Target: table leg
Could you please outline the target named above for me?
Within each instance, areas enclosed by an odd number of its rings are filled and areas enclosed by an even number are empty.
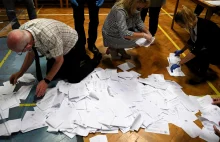
[[[213,11],[210,7],[209,10],[208,8],[205,16],[205,20],[206,19],[210,20],[212,15],[213,15]]]
[[[177,8],[178,10],[179,0],[177,0],[176,3],[176,4],[173,17],[171,27],[171,29],[173,29],[174,23],[174,17],[176,16]]]

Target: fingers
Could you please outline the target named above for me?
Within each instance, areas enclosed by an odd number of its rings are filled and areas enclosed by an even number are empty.
[[[218,101],[213,101],[212,104],[215,105],[220,105],[220,100],[216,100]]]
[[[17,77],[14,75],[13,74],[10,78],[10,83],[14,85],[15,84],[17,83]]]
[[[220,137],[220,131],[217,129],[215,125],[213,125],[214,130],[216,135]]]
[[[12,75],[10,78],[10,83],[14,85],[14,79]]]
[[[17,78],[15,78],[13,84],[13,85],[17,83]]]
[[[47,88],[47,84],[46,84],[41,81],[37,86],[36,91],[37,98],[38,97],[44,96],[45,93]]]
[[[40,88],[42,87],[37,87],[36,92],[37,97],[40,97],[44,95],[45,93],[44,89]]]

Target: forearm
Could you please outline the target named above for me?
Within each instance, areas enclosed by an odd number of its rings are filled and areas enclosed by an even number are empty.
[[[181,49],[183,52],[188,49],[188,44],[186,45]]]
[[[195,55],[191,53],[188,54],[181,60],[180,65],[184,64],[194,58],[195,58]]]
[[[57,73],[61,67],[64,61],[63,56],[60,56],[56,58],[54,63],[52,67],[46,76],[46,77],[48,80],[52,80]]]
[[[19,72],[22,74],[24,74],[28,69],[31,65],[33,63],[34,59],[35,56],[33,50],[32,52],[28,52],[26,55],[25,59]]]
[[[126,40],[127,39],[133,40],[132,39],[144,38],[144,34],[147,34],[143,32],[134,32],[132,36],[125,36]]]
[[[143,32],[147,34],[151,34],[147,28],[142,29]]]

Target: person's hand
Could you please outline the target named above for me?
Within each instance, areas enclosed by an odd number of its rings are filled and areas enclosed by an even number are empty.
[[[177,56],[178,56],[183,53],[183,50],[177,50],[174,52],[176,57]]]
[[[217,98],[213,99],[213,100],[212,104],[215,105],[216,105],[220,106],[220,98]]]
[[[10,83],[14,85],[15,83],[16,85],[17,81],[23,74],[19,72],[12,74],[10,78]]]
[[[214,131],[217,136],[220,137],[220,132],[215,125],[213,125]],[[219,123],[219,125],[220,125],[220,124]]]
[[[76,0],[70,0],[72,4],[75,4],[73,5],[78,6],[78,4]]]
[[[45,95],[46,90],[48,86],[48,84],[43,80],[41,80],[38,84],[36,89],[36,93],[37,97],[40,97]]]
[[[175,69],[180,67],[181,66],[177,64],[173,64],[170,69],[173,74],[173,70],[175,70]]]
[[[152,35],[150,34],[149,34],[144,33],[144,38],[148,40],[149,41],[153,40],[152,39]]]
[[[97,0],[96,2],[96,6],[100,7],[104,2],[104,0]]]

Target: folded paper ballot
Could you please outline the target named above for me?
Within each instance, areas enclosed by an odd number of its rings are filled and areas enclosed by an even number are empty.
[[[7,136],[19,131],[23,133],[39,128],[46,127],[48,132],[61,132],[73,139],[74,135],[86,136],[90,133],[94,133],[98,132],[105,133],[118,133],[119,129],[123,133],[130,131],[137,131],[143,128],[146,132],[170,135],[169,124],[170,123],[182,128],[190,137],[194,138],[198,136],[204,140],[213,141],[217,141],[218,137],[214,133],[212,125],[218,126],[218,122],[220,117],[220,108],[211,104],[213,99],[208,95],[199,98],[186,95],[182,90],[182,87],[176,82],[164,79],[164,75],[160,74],[154,74],[150,75],[146,78],[141,78],[139,73],[132,71],[117,72],[117,70],[105,69],[97,68],[83,80],[79,83],[71,84],[60,80],[55,87],[48,89],[44,97],[36,103],[36,107],[34,107],[34,111],[27,111],[23,118],[19,119],[6,121],[0,125],[0,136]],[[1,119],[7,118],[9,113],[9,109],[19,105],[21,99],[25,99],[29,93],[32,85],[26,86],[22,86],[16,93],[12,93],[14,88],[7,83],[2,86],[7,94],[0,94],[0,113]],[[199,118],[205,128],[202,129],[193,122],[198,118],[194,115],[200,110],[203,119]],[[102,135],[89,139],[93,142],[103,142],[107,141],[106,136]]]
[[[185,74],[181,71],[181,67],[174,69],[172,73],[170,69],[173,64],[179,64],[180,60],[180,57],[179,56],[175,56],[175,54],[174,53],[170,53],[168,59],[167,57],[169,65],[167,68],[168,73],[172,76],[185,76]]]
[[[125,62],[127,63],[124,63],[118,66],[118,68],[119,68],[124,71],[130,70],[131,69],[135,67],[135,65],[134,64],[130,62]]]

